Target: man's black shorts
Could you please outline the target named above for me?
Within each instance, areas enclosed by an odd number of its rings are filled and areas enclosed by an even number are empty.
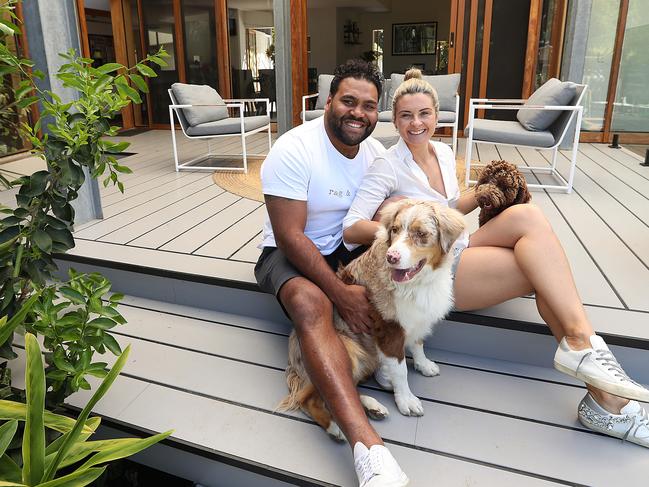
[[[256,265],[254,270],[256,279],[262,291],[273,294],[277,297],[282,286],[289,280],[295,277],[304,277],[302,273],[297,270],[286,257],[281,250],[275,247],[264,247]],[[334,252],[329,255],[323,256],[331,268],[336,271],[340,265],[346,265],[365,251],[366,247],[361,246],[351,252],[347,250],[343,243]]]

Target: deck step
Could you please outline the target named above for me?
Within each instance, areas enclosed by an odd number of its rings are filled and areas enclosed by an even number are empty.
[[[112,280],[114,290],[133,296],[235,315],[240,315],[290,327],[290,323],[273,296],[260,292],[252,276],[252,265],[247,263],[178,254],[180,258],[203,259],[207,260],[192,263],[195,267],[181,271],[182,267],[175,268],[172,261],[168,268],[140,263],[114,262],[81,255],[68,254],[57,260],[62,276],[71,267],[84,272],[99,271]],[[428,346],[459,353],[545,367],[552,365],[551,361],[556,345],[546,325],[540,323],[533,298],[520,298],[495,307],[473,313],[451,313],[448,318],[437,325],[434,336],[428,340]],[[625,321],[621,322],[617,309],[587,308],[589,315],[601,319],[594,327],[606,340],[631,375],[649,384],[649,370],[646,352],[649,348],[649,336],[647,332],[647,314],[624,311]],[[223,266],[228,267],[228,272],[223,272]],[[219,277],[219,273],[230,277]]]
[[[128,323],[113,330],[122,347],[131,344],[132,352],[122,374],[96,410],[110,426],[130,433],[176,430],[164,447],[180,449],[202,465],[190,479],[205,485],[223,485],[215,481],[217,468],[227,465],[247,480],[239,485],[274,485],[263,481],[266,476],[279,484],[354,486],[354,476],[349,449],[330,440],[320,428],[300,412],[278,413],[274,408],[286,392],[284,372],[290,326],[284,322],[129,296],[120,308]],[[619,471],[604,466],[613,464],[625,469],[626,485],[643,485],[648,459],[644,449],[595,434],[583,428],[576,420],[576,405],[585,392],[583,386],[547,367],[464,354],[427,347],[427,354],[440,365],[441,376],[429,379],[410,370],[410,386],[424,404],[425,414],[421,419],[402,416],[396,409],[392,395],[381,390],[372,380],[359,389],[381,401],[390,411],[390,417],[374,424],[416,486],[430,486],[433,472],[436,485],[518,486],[523,485],[616,485]],[[188,475],[185,456],[168,455],[166,468],[176,474]],[[83,407],[90,394],[84,391],[68,398],[71,407]],[[17,381],[22,375],[20,358],[12,368]]]

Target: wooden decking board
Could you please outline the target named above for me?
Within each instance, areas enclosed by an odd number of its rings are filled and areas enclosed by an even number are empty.
[[[608,156],[617,163],[625,166],[642,178],[649,181],[649,169],[638,164],[644,161],[644,159],[633,152],[623,147],[621,150],[609,148],[603,144],[593,144],[593,147],[603,154]]]
[[[261,203],[246,199],[240,199],[232,205],[228,207],[201,223],[170,241],[161,247],[162,250],[172,250],[177,252],[192,253],[203,245],[241,220],[261,206]]]
[[[582,172],[576,170],[573,194],[547,192],[551,199],[594,260],[618,297],[627,309],[648,310],[649,302],[643,304],[643,300],[635,287],[649,277],[649,273],[641,261],[621,238],[615,232],[607,221],[603,219],[582,195],[581,191],[584,176]],[[568,160],[564,155],[560,153],[557,167],[564,175],[567,170]],[[540,181],[547,181],[548,175],[538,175]]]
[[[225,258],[230,258],[256,235],[259,233],[259,228],[262,227],[267,216],[266,206],[262,205],[239,221],[237,225],[233,226],[219,234],[214,238],[204,244],[193,252],[193,254],[211,256]]]
[[[423,401],[428,414],[421,419],[402,417],[395,411],[389,394],[369,390],[370,395],[377,396],[394,414],[387,420],[375,424],[388,439],[402,443],[412,436],[404,426],[417,424],[417,446],[512,469],[589,485],[610,485],[604,472],[589,475],[583,471],[605,458],[626,462],[629,474],[646,464],[644,452],[639,448],[622,450],[619,443],[575,430],[550,427],[546,424],[537,424],[491,413],[469,410],[437,402]],[[118,338],[122,345],[131,342],[133,348],[131,358],[124,371],[128,376],[147,380],[156,386],[162,386],[212,399],[225,400],[227,404],[272,414],[272,406],[284,394],[284,378],[282,372],[223,360],[169,347],[160,350],[161,345],[145,343],[140,340]],[[561,463],[562,455],[576,456],[578,451],[590,451],[588,456],[577,457],[580,462]],[[554,449],[539,456],[538,444],[555,445]],[[198,370],[211,370],[210,381],[192,372]],[[165,356],[163,363],[145,358]],[[394,419],[398,424],[386,431],[388,424]],[[266,430],[265,434],[277,435],[276,430]],[[528,398],[527,394],[520,393],[520,401]],[[238,377],[234,384],[227,377]],[[139,398],[146,397],[149,387]],[[242,388],[241,382],[251,386]],[[322,432],[322,440],[329,441]],[[597,453],[591,452],[597,444]],[[136,424],[143,425],[140,418]]]
[[[151,385],[121,416],[120,420],[155,431],[162,428],[172,427],[176,429],[175,437],[263,465],[270,466],[311,479],[321,479],[334,485],[347,486],[354,485],[355,481],[349,448],[343,445],[338,445],[323,437],[319,427],[252,410],[242,410],[236,406],[155,385]],[[414,486],[427,485],[430,480],[430,468],[439,473],[435,475],[444,480],[444,485],[453,486],[466,485],[467,479],[471,479],[472,485],[500,485],[504,487],[522,485],[550,485],[535,479],[440,455],[434,455],[398,446],[392,448],[395,456],[400,463],[414,466],[410,473]],[[196,429],[194,417],[201,418],[202,427],[200,432]],[[193,415],[178,415],[178,410],[193,411]],[[146,411],[149,404],[160,404],[154,411]],[[246,432],[251,441],[242,441],[241,431]],[[312,447],[305,450],[304,445]]]
[[[575,419],[576,405],[585,392],[583,387],[577,388],[546,381],[496,373],[474,367],[470,369],[449,362],[440,364],[441,376],[433,378],[424,377],[412,370],[412,363],[409,364],[409,381],[413,392],[422,400],[545,424],[549,426],[586,431]],[[123,337],[140,339],[155,344],[166,345],[183,350],[236,361],[240,363],[265,367],[282,373],[286,365],[287,337],[283,335],[270,335],[248,330],[156,313],[132,309],[126,311],[125,316],[129,324],[118,328],[113,331]],[[377,385],[372,381],[364,389],[380,391]],[[394,402],[389,393],[383,401]],[[281,390],[284,395],[287,387],[283,380]],[[428,350],[429,357],[435,357],[436,351]],[[490,394],[494,390],[499,390],[499,395]],[[461,389],[455,386],[462,384]]]
[[[151,381],[152,387],[159,386],[222,402],[232,406],[276,416],[273,412],[273,400],[281,398],[280,389],[283,384],[282,372],[239,363],[234,364],[212,358],[199,357],[189,352],[167,349],[164,354],[166,360],[152,367],[141,358],[145,352],[141,342],[132,339],[133,355],[140,354],[140,359],[129,362],[125,368],[124,376]],[[507,437],[507,445],[513,443],[511,451],[517,453],[519,463],[532,467],[522,469],[511,461],[509,456],[502,457],[497,450],[503,448],[498,441],[502,435],[495,433],[496,439],[486,439],[487,445],[495,442],[496,450],[488,449],[489,453],[477,451],[478,456],[466,457],[458,447],[455,451],[449,451],[446,438],[442,440],[438,434],[435,440],[418,441],[417,445],[436,451],[447,452],[465,458],[474,458],[480,461],[554,478],[561,478],[565,472],[557,472],[557,467],[539,465],[536,448],[526,448],[523,454],[520,449],[527,439],[525,435],[521,435],[524,439]],[[583,449],[587,449],[594,435],[579,432],[548,428],[544,425],[525,423],[526,428],[520,428],[520,421],[489,414],[489,421],[480,416],[478,424],[503,421],[502,428],[509,428],[514,421],[524,433],[545,433],[544,444],[563,444],[569,438]],[[414,426],[427,416],[414,420],[398,415],[393,405],[387,401],[390,395],[382,392],[363,390],[384,403],[392,411],[392,417],[376,424],[378,431],[389,440],[405,444],[412,444]],[[423,401],[429,414],[438,418],[441,409],[443,419],[435,421],[435,429],[418,427],[420,436],[425,431],[440,431],[447,417],[456,415],[463,416],[461,424],[480,413],[473,411],[467,412],[453,407]],[[188,377],[180,370],[184,367],[166,367],[165,363],[187,364],[188,369],[211,370],[210,378],[213,382],[206,384],[205,377]],[[473,441],[465,436],[475,437],[475,431],[455,431],[458,443],[464,445]],[[620,451],[610,448],[606,453],[609,458],[620,458]],[[266,435],[277,436],[277,430],[266,430]],[[230,377],[237,377],[236,383],[230,385]],[[185,382],[176,381],[180,372]],[[241,383],[248,384],[252,387],[240,387]],[[322,431],[322,440],[329,441]],[[574,439],[575,433],[584,437]],[[216,386],[218,395],[212,395]],[[284,423],[283,428],[287,428],[290,423]],[[184,362],[181,355],[188,357]],[[395,420],[398,424],[390,424]],[[146,390],[141,397],[146,396]],[[573,482],[577,479],[567,479]]]
[[[158,225],[154,228],[145,232],[140,236],[127,242],[128,245],[143,247],[154,249],[158,248],[169,242],[173,239],[217,214],[224,209],[232,205],[242,198],[229,192],[224,192],[216,197],[187,212]]]
[[[647,332],[647,324],[649,317],[647,311],[626,310],[621,313],[619,309],[615,308],[591,305],[584,305],[585,309],[596,332],[621,337],[638,337],[644,340],[649,339]],[[518,320],[524,322],[543,323],[538,313],[534,299],[519,298],[497,305],[473,312],[482,316],[505,317],[512,320]]]
[[[102,237],[102,241],[125,244],[166,223],[197,208],[224,193],[224,190],[213,184],[209,184],[208,186],[196,192],[181,200],[177,201],[150,214],[144,218],[130,223]]]
[[[72,256],[85,256],[92,255],[103,261],[115,262],[136,267],[160,269],[160,257],[164,256],[164,269],[182,274],[194,275],[198,277],[205,276],[216,278],[223,278],[234,281],[254,284],[253,264],[211,257],[196,256],[170,251],[161,252],[158,250],[80,239],[76,242],[76,247],[67,253]]]
[[[136,224],[141,220],[153,215],[159,211],[183,202],[198,194],[202,193],[206,190],[214,187],[213,180],[207,175],[203,175],[203,177],[189,182],[185,185],[175,190],[117,214],[111,217],[106,218],[96,224],[74,233],[80,238],[95,240],[101,239],[105,236],[119,229],[128,225]]]
[[[261,249],[258,248],[262,241],[262,232],[259,232],[254,236],[243,246],[239,249],[232,255],[229,258],[236,260],[248,262],[256,262],[261,254]]]
[[[147,204],[154,205],[156,199],[178,190],[189,184],[191,184],[195,181],[209,176],[204,173],[196,172],[185,172],[178,174],[174,174],[175,177],[167,181],[144,192],[126,196],[121,200],[113,203],[103,209],[104,218],[108,218],[122,212],[138,206]]]
[[[157,189],[165,185],[170,186],[170,183],[185,179],[191,180],[192,176],[196,178],[196,173],[185,172],[179,173],[172,172],[155,179],[150,180],[144,183],[133,192],[115,193],[106,196],[102,196],[102,208],[106,211],[110,211],[111,207],[130,199],[140,196],[145,195],[148,191]],[[205,177],[205,174],[200,175]]]
[[[589,145],[583,145],[583,147],[580,146],[580,155],[586,156],[579,158],[580,162],[590,161],[619,181],[623,183],[641,196],[646,197],[649,192],[649,180],[643,177],[639,177],[640,175],[629,167],[618,162],[617,159],[607,154],[606,155]]]
[[[616,176],[608,169],[587,155],[580,160],[579,169],[595,184],[601,188],[613,198],[630,213],[640,220],[641,224],[649,226],[649,191],[649,181],[647,181],[646,194],[641,192]],[[639,179],[636,174],[635,179]]]

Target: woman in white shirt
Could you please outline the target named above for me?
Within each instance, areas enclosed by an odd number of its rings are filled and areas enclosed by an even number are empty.
[[[579,405],[579,418],[586,427],[621,438],[627,433],[627,439],[649,448],[649,424],[646,413],[638,403],[624,398],[648,401],[649,392],[626,376],[601,338],[595,334],[580,300],[566,256],[550,225],[539,208],[531,204],[511,206],[472,234],[460,237],[454,247],[455,263],[454,297],[456,310],[471,310],[483,308],[534,292],[539,312],[560,344],[555,357],[555,364],[560,370],[585,381],[589,391]],[[387,198],[406,197],[431,200],[453,207],[466,214],[478,207],[473,191],[460,195],[457,181],[454,155],[445,143],[430,141],[436,127],[439,104],[436,92],[422,77],[419,70],[411,69],[396,91],[393,100],[393,121],[400,135],[400,141],[384,155],[377,158],[366,174],[344,221],[344,241],[349,247],[371,244],[379,224],[372,219]],[[610,430],[600,421],[592,418],[607,418],[617,425]]]

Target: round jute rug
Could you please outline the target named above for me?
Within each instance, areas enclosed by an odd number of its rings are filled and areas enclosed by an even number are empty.
[[[248,158],[248,173],[221,171],[213,173],[213,179],[214,183],[229,192],[240,196],[261,202],[264,201],[261,187],[260,170],[263,158]],[[457,158],[456,163],[456,172],[459,186],[462,192],[466,189],[464,182],[465,172],[464,158]],[[477,179],[477,170],[472,168],[472,179]]]

